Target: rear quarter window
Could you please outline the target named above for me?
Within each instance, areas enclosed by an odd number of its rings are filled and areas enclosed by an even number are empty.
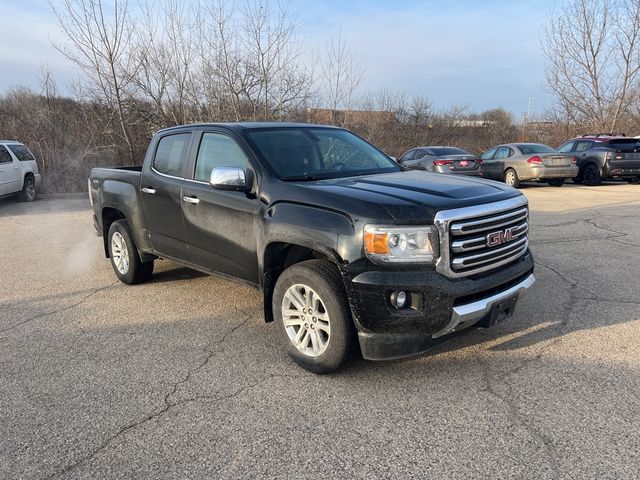
[[[153,168],[160,173],[177,177],[183,177],[183,168],[186,158],[189,141],[191,137],[191,133],[181,133],[162,137],[159,141],[156,150],[153,163]]]
[[[35,161],[34,157],[31,153],[24,145],[16,144],[8,145],[8,147],[13,153],[19,161]]]
[[[4,146],[0,145],[0,163],[11,163],[13,160],[10,154],[6,148]]]

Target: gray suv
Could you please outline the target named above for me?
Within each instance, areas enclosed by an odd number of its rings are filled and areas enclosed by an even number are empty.
[[[590,186],[598,185],[605,179],[609,178],[624,179],[631,183],[636,182],[640,179],[640,139],[626,137],[622,134],[596,134],[592,135],[585,135],[569,140],[559,147],[558,151],[573,155],[577,158],[577,164],[579,168],[579,174],[572,180],[576,183],[583,183]]]

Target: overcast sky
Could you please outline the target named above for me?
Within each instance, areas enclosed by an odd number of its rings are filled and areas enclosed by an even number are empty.
[[[544,60],[540,47],[540,27],[551,10],[554,0],[529,0],[525,2],[509,0],[435,0],[431,1],[331,0],[300,0],[292,2],[301,23],[300,35],[308,52],[318,52],[327,40],[341,29],[365,72],[361,90],[387,88],[428,96],[438,108],[466,104],[473,112],[501,106],[520,116],[527,109],[529,98],[535,98],[535,111],[542,112],[553,100],[544,87]],[[0,0],[3,22],[0,31],[0,93],[18,84],[37,88],[40,66],[45,63],[54,71],[60,84],[64,84],[78,76],[78,72],[51,46],[51,42],[62,40],[53,15],[45,0]]]

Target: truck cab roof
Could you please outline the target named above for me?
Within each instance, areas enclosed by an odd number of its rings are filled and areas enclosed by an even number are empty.
[[[197,123],[170,127],[160,130],[155,133],[163,133],[173,131],[178,131],[193,128],[200,128],[213,127],[224,128],[240,132],[241,131],[251,129],[260,129],[287,128],[316,127],[337,129],[341,128],[335,126],[297,122],[209,122],[205,123]]]

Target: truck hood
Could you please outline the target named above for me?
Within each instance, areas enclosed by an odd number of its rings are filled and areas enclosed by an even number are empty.
[[[435,215],[438,211],[488,203],[503,200],[521,195],[519,191],[503,184],[487,180],[453,175],[447,175],[414,170],[400,172],[297,183],[302,189],[306,190],[317,204],[344,211],[346,205],[352,205],[354,201],[370,204],[374,203],[388,212],[395,222],[404,224],[419,223],[431,223]],[[322,192],[326,195],[316,195]]]

